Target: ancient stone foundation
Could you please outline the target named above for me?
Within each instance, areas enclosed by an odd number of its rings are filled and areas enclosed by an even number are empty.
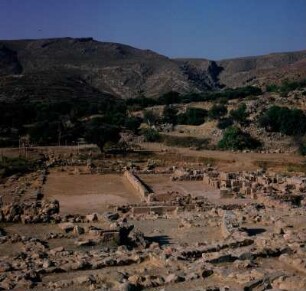
[[[153,194],[141,180],[133,173],[129,171],[125,171],[124,174],[124,176],[127,180],[132,186],[140,196],[143,201],[148,201],[149,199],[149,195],[152,194]]]

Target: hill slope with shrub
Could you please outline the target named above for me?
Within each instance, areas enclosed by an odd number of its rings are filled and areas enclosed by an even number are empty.
[[[216,61],[204,59],[171,59],[149,50],[143,50],[122,44],[114,43],[100,42],[90,38],[56,38],[52,39],[24,40],[0,41],[0,100],[40,99],[51,100],[56,99],[79,98],[80,95],[85,98],[95,97],[102,98],[106,95],[112,95],[126,99],[146,96],[156,98],[170,91],[175,91],[180,93],[199,92],[251,85],[263,86],[285,78],[298,79],[306,76],[306,51],[277,54],[255,57]]]

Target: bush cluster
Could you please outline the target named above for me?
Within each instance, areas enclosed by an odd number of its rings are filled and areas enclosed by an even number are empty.
[[[242,131],[242,130],[237,127],[232,126],[230,127],[229,127],[224,131],[223,138],[219,141],[218,146],[221,149],[234,150],[255,149],[261,146],[260,142],[252,137],[247,133]]]
[[[233,120],[230,118],[221,118],[223,119],[219,119],[217,125],[218,128],[221,129],[225,129],[233,125]]]
[[[271,84],[266,86],[266,91],[269,92],[276,92],[280,94],[281,96],[285,97],[287,96],[289,92],[294,91],[292,90],[302,89],[306,87],[306,78],[305,80],[299,81],[291,81],[285,80],[281,85]]]
[[[298,135],[302,135],[306,133],[306,115],[302,110],[298,109],[290,109],[286,107],[272,106],[259,117],[259,125],[269,131],[276,132],[280,132],[287,135],[293,136]]]
[[[199,138],[188,136],[175,136],[163,135],[162,138],[163,143],[164,143],[169,146],[180,147],[194,148],[197,150],[206,149],[208,148],[209,140],[204,138]]]
[[[0,103],[0,139],[4,141],[6,145],[18,145],[19,136],[29,135],[31,142],[39,145],[66,144],[71,144],[81,138],[88,136],[87,131],[92,129],[93,124],[90,120],[98,119],[100,124],[111,125],[117,127],[123,127],[127,122],[127,126],[131,126],[126,116],[126,104],[122,101],[110,99],[109,100],[103,99],[95,102],[91,101],[78,100],[59,102],[6,103]]]
[[[33,162],[23,158],[10,158],[4,156],[0,158],[0,176],[1,178],[9,176],[16,174],[21,174],[29,171],[34,167],[34,163]]]
[[[187,108],[186,112],[178,115],[178,124],[189,125],[200,125],[204,123],[207,116],[207,110],[199,108],[194,108],[191,107]]]
[[[159,105],[181,104],[185,104],[193,102],[214,101],[222,101],[219,103],[225,103],[229,100],[236,99],[241,99],[245,98],[249,96],[257,96],[262,94],[262,90],[260,88],[253,86],[248,86],[239,88],[231,89],[227,89],[220,91],[213,91],[202,93],[196,93],[180,94],[174,91],[171,91],[163,95],[156,99],[143,97],[127,99],[126,103],[128,107],[132,107],[134,109],[138,109],[145,108],[150,106]]]
[[[241,103],[237,109],[235,110],[231,110],[230,113],[231,118],[238,123],[242,125],[246,125],[248,120],[247,119],[249,115],[249,113],[247,111],[247,107],[245,103]]]
[[[161,141],[162,138],[160,134],[157,130],[151,128],[147,128],[142,131],[143,137],[144,135],[144,140],[147,142],[157,142]]]
[[[217,105],[218,104],[214,104],[208,112],[208,115],[210,119],[219,119],[227,114],[227,107],[225,105],[221,104]]]

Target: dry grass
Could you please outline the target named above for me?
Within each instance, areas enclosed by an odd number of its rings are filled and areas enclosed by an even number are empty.
[[[273,170],[273,171],[285,173],[290,175],[297,174],[306,174],[306,164],[305,162],[299,163],[292,163],[288,162],[288,163],[272,161],[255,161],[254,164],[260,168],[267,170]]]

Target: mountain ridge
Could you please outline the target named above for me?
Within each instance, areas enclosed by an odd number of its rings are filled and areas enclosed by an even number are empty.
[[[306,77],[306,50],[294,52],[274,53],[266,55],[227,59],[218,61],[206,59],[192,58],[176,58],[172,59],[150,50],[139,49],[125,44],[97,41],[92,38],[52,38],[28,40],[0,40],[0,100],[18,100],[22,97],[26,99],[39,99],[45,97],[39,95],[42,90],[48,96],[48,89],[55,91],[59,81],[74,80],[67,85],[67,97],[62,90],[57,99],[73,97],[78,94],[70,89],[82,83],[87,86],[89,91],[96,91],[97,98],[106,95],[111,95],[125,99],[143,96],[155,98],[170,91],[176,91],[180,93],[199,92],[230,87],[239,87],[249,85],[264,86],[270,83],[278,83],[285,79],[300,79]],[[15,82],[18,75],[20,82]],[[27,91],[27,83],[31,90]],[[49,87],[44,87],[47,82]],[[22,92],[26,92],[23,97]]]

